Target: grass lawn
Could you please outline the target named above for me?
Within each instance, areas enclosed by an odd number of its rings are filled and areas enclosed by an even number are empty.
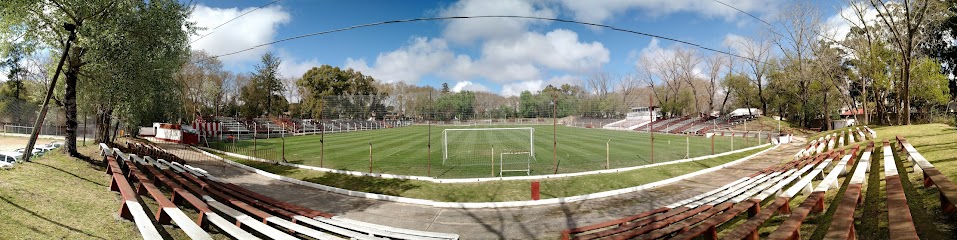
[[[510,142],[527,139],[527,132],[517,132],[506,135],[489,131],[463,133],[449,138],[464,139],[474,143],[472,147],[449,147],[450,155],[459,157],[443,165],[442,129],[463,127],[435,126],[431,127],[431,160],[429,160],[429,130],[427,126],[417,125],[407,127],[366,131],[326,134],[323,145],[319,135],[287,137],[283,147],[283,139],[275,138],[271,139],[247,140],[234,144],[220,144],[212,146],[222,150],[274,160],[280,160],[284,148],[286,161],[306,165],[358,171],[369,171],[370,142],[372,146],[373,172],[448,178],[490,177],[498,172],[498,166],[493,170],[492,162],[494,157],[497,165],[501,156],[493,156],[491,145],[498,144],[496,153],[522,147]],[[605,169],[606,161],[613,168],[643,165],[652,163],[649,133],[642,132],[579,128],[559,126],[553,131],[553,126],[538,125],[513,127],[534,127],[534,160],[530,165],[532,175],[550,174],[554,172],[554,163],[557,158],[560,173],[577,172]],[[712,139],[698,136],[687,137],[683,135],[654,134],[654,162],[662,162],[712,154]],[[757,139],[736,137],[732,142],[730,137],[715,137],[713,150],[718,153],[743,148],[759,145]],[[557,139],[557,151],[553,147],[553,139]],[[523,149],[530,149],[526,143]],[[486,126],[491,127],[509,127],[505,126]]]
[[[118,216],[121,199],[118,193],[109,190],[110,179],[104,168],[70,157],[58,151],[54,151],[31,162],[18,164],[14,169],[0,170],[0,232],[3,239],[140,239],[141,235],[133,223]],[[186,234],[174,226],[164,226],[161,232],[174,239],[189,239]],[[148,197],[142,197],[149,214],[153,214],[158,206]],[[92,145],[78,149],[83,155],[94,156],[98,148]],[[224,235],[216,234],[216,230],[211,228],[214,239],[228,239]],[[195,219],[196,211],[184,210],[187,215]]]
[[[350,190],[448,202],[493,202],[530,200],[529,181],[500,181],[477,183],[443,184],[422,181],[361,177],[302,169],[254,161],[231,159],[255,168],[297,179]],[[755,153],[764,149],[762,148],[701,161],[676,164],[617,173],[602,174],[546,180],[541,181],[541,198],[554,198],[580,195],[630,187],[666,179],[726,163]]]
[[[121,220],[117,214],[120,204],[115,193],[108,189],[109,179],[104,170],[79,160],[74,159],[56,151],[29,163],[23,163],[12,169],[0,171],[0,220],[0,230],[3,234],[3,238],[20,239],[129,239],[141,238],[132,222]]]

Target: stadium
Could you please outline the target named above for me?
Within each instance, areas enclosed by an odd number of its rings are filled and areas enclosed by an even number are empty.
[[[952,1],[599,1],[443,0],[435,2],[343,1],[338,2],[125,0],[111,1],[14,0],[0,2],[0,189],[0,239],[450,239],[954,239],[957,234],[957,107],[956,4]]]

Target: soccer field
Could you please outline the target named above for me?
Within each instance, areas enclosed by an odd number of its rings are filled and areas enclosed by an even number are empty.
[[[370,142],[372,146],[372,172],[447,178],[465,178],[498,176],[502,159],[510,169],[528,162],[531,175],[554,174],[554,165],[557,158],[559,174],[606,169],[606,161],[610,168],[628,167],[682,159],[712,154],[712,138],[654,133],[654,156],[652,161],[652,145],[648,133],[644,132],[592,129],[559,126],[543,125],[462,127],[458,126],[431,126],[431,161],[428,148],[430,131],[428,126],[416,125],[398,128],[326,134],[322,145],[320,135],[313,135],[241,141],[237,143],[225,143],[210,145],[218,149],[274,160],[281,160],[284,152],[286,161],[305,165],[366,172],[370,171]],[[449,159],[443,163],[443,129],[480,128],[494,128],[534,128],[534,156],[524,158],[510,155],[502,156],[501,152],[519,151],[522,147],[518,142],[529,140],[528,130],[505,134],[501,131],[480,131],[491,133],[474,133],[479,131],[470,131],[449,135]],[[717,136],[714,140],[714,152],[718,153],[759,145],[757,138],[727,137]],[[527,174],[523,172],[506,172],[504,176],[518,176]],[[553,148],[553,139],[557,140],[557,148]],[[492,147],[500,149],[494,155]],[[506,137],[519,140],[506,141]],[[526,150],[531,143],[525,143]]]

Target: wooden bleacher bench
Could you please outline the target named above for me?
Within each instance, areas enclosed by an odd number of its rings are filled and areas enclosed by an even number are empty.
[[[819,158],[807,158],[786,164],[784,168],[788,170],[781,175],[779,179],[771,181],[767,184],[749,192],[739,196],[731,201],[737,203],[733,208],[707,220],[693,228],[687,228],[681,233],[673,237],[673,239],[691,239],[702,236],[706,239],[717,239],[717,234],[716,227],[747,211],[750,218],[757,217],[761,212],[760,208],[761,202],[780,191],[785,186],[789,184],[820,162]],[[769,209],[771,213],[776,212],[785,201],[779,198]],[[761,190],[761,193],[749,198],[749,197]],[[767,218],[771,217],[768,214]]]
[[[171,201],[176,202],[177,195],[188,202],[201,212],[200,216],[197,220],[201,227],[204,219],[232,237],[238,239],[260,239],[242,229],[234,223],[228,221],[211,210],[207,204],[188,191],[183,190],[183,188],[189,189],[195,193],[205,195],[204,191],[196,186],[191,184],[186,180],[170,172],[170,169],[160,164],[147,157],[145,159],[153,165],[146,167],[154,173],[154,177],[160,180],[169,187],[174,189],[175,193]],[[174,183],[170,178],[176,181]],[[181,190],[176,191],[177,188]]]
[[[800,228],[803,222],[811,212],[824,212],[824,207],[823,196],[829,189],[834,188],[837,184],[837,179],[841,174],[845,173],[845,169],[854,157],[858,149],[854,148],[850,154],[844,156],[824,178],[813,191],[805,201],[800,204],[799,207],[791,212],[791,216],[784,222],[770,235],[768,239],[796,239],[800,238]]]
[[[111,175],[111,179],[110,190],[120,192],[122,199],[119,215],[124,218],[133,221],[141,235],[145,239],[163,239],[163,238],[146,213],[136,197],[136,193],[122,172],[121,168],[113,156],[107,156],[108,166],[108,171]]]
[[[921,172],[923,176],[923,183],[924,187],[937,186],[939,198],[941,205],[941,210],[949,214],[954,214],[957,210],[957,186],[948,177],[944,175],[938,170],[928,161],[901,135],[896,137],[903,155],[913,162],[914,172]]]
[[[874,148],[873,142],[870,142],[861,157],[861,159],[851,178],[849,185],[845,190],[844,195],[840,200],[840,204],[835,212],[832,216],[831,223],[825,238],[832,239],[856,239],[856,232],[854,226],[854,216],[856,208],[862,201],[862,193],[865,176],[869,167],[871,154]]]
[[[914,224],[900,178],[891,146],[886,139],[883,143],[883,151],[886,188],[886,197],[888,212],[888,227],[890,231],[890,237],[893,239],[918,239],[916,228]]]
[[[157,210],[155,221],[161,224],[168,224],[171,220],[185,232],[191,239],[212,239],[210,235],[204,231],[201,227],[191,220],[172,202],[152,183],[153,181],[140,171],[133,161],[124,161],[130,170],[129,173],[132,179],[136,179],[139,183],[136,189],[137,193],[143,195],[147,194],[153,198],[159,206]],[[132,159],[138,157],[131,155]]]

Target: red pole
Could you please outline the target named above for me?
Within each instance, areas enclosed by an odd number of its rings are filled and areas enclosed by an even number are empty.
[[[372,173],[373,171],[373,166],[372,149],[372,144],[373,143],[369,142],[369,173]]]

